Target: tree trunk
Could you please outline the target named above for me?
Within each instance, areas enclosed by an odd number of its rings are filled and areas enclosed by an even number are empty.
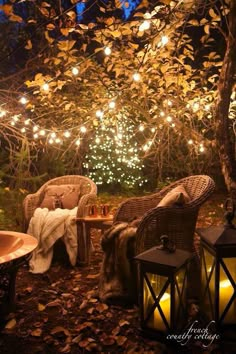
[[[236,68],[236,0],[231,0],[230,5],[230,11],[228,19],[228,24],[229,26],[228,31],[227,46],[219,79],[218,88],[218,96],[216,106],[216,110],[217,128],[216,132],[217,136],[217,142],[222,172],[224,177],[227,188],[232,197],[236,200],[236,167],[235,144],[235,138],[230,132],[229,108],[230,104],[230,99],[235,82]]]

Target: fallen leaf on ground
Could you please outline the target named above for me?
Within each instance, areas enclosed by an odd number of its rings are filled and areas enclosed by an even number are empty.
[[[46,306],[40,303],[38,303],[38,311],[44,311],[46,307]]]
[[[101,303],[96,306],[96,310],[100,313],[108,309],[109,308],[108,305]]]
[[[100,274],[98,273],[96,274],[90,274],[85,278],[90,279],[94,279],[100,276]]]
[[[118,335],[120,331],[120,327],[119,326],[115,327],[112,331],[112,334],[116,336],[117,335]]]
[[[71,352],[71,348],[69,344],[68,344],[64,347],[59,349],[59,352],[62,353],[70,353]]]
[[[16,325],[16,321],[14,318],[10,320],[10,322],[9,320],[5,326],[5,329],[13,329]]]
[[[42,329],[38,328],[36,329],[30,332],[32,333],[30,333],[32,336],[39,337],[42,335]]]
[[[129,322],[125,320],[121,320],[120,319],[119,324],[121,327],[126,325],[130,325],[130,322]]]
[[[68,330],[61,326],[57,326],[55,327],[51,330],[51,334],[55,334],[60,332],[64,332],[65,335],[68,336],[70,335],[70,332]]]
[[[127,341],[127,337],[123,336],[117,336],[116,339],[117,344],[120,346],[121,346]]]
[[[61,306],[61,301],[59,299],[55,299],[57,300],[52,301],[47,304],[46,303],[46,307],[55,307],[53,306],[57,307],[55,306]]]
[[[83,300],[83,301],[79,307],[81,309],[85,308],[87,306],[88,302],[87,300]]]
[[[114,344],[115,342],[115,340],[113,336],[108,336],[104,338],[102,342],[105,346],[109,346]]]
[[[92,338],[85,338],[84,340],[79,343],[79,345],[82,349],[83,348],[87,347],[90,343],[96,341]]]

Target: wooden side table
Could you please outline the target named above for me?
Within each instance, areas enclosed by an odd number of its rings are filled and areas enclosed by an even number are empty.
[[[91,237],[90,232],[92,228],[98,229],[103,231],[103,230],[107,229],[112,225],[108,223],[113,221],[113,215],[109,215],[105,217],[99,216],[96,217],[92,216],[88,216],[77,218],[76,219],[77,224],[78,244],[78,253],[79,263],[83,265],[87,265],[90,263],[91,247]]]

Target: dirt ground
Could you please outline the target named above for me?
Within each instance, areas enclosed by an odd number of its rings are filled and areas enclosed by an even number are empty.
[[[156,339],[151,339],[143,335],[140,329],[139,318],[139,311],[137,306],[127,307],[115,305],[108,305],[100,302],[96,296],[101,262],[103,256],[100,245],[100,231],[92,230],[92,237],[95,250],[92,255],[91,264],[85,267],[76,266],[72,268],[69,264],[65,251],[59,243],[57,246],[52,266],[47,273],[37,275],[29,273],[27,263],[20,268],[17,275],[16,287],[17,299],[15,311],[6,318],[1,320],[0,347],[0,354],[45,354],[68,353],[76,354],[93,352],[98,353],[197,353],[225,353],[221,349],[213,347],[204,350],[197,346],[190,347],[174,347],[166,341],[162,342]],[[202,207],[199,215],[198,226],[207,226],[223,222],[223,214],[222,203],[225,197],[224,195],[216,195]],[[226,353],[236,353],[230,343]],[[224,343],[225,348],[228,343]]]

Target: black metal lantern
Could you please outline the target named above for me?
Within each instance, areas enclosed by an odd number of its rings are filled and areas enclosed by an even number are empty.
[[[181,250],[177,250],[171,254],[165,247],[162,251],[159,247],[154,247],[149,250],[138,255],[134,258],[139,262],[139,278],[138,287],[141,322],[141,328],[150,334],[155,334],[155,332],[166,332],[175,329],[186,310],[185,292],[187,283],[187,265],[192,255],[188,252]]]
[[[201,276],[202,298],[202,307],[206,314],[210,319],[214,319],[219,326],[232,324],[236,324],[236,229],[232,222],[234,215],[234,206],[231,200],[227,200],[226,205],[226,212],[225,216],[227,221],[226,225],[216,226],[212,226],[207,228],[197,229],[197,233],[201,236]]]

